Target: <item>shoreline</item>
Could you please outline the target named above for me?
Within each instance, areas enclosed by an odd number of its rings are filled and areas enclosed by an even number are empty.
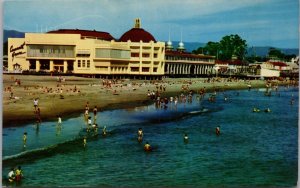
[[[221,82],[207,83],[203,82],[206,78],[193,79],[188,81],[187,79],[167,79],[163,81],[158,81],[154,84],[148,84],[149,81],[139,80],[128,80],[120,84],[117,83],[110,88],[103,88],[101,84],[102,79],[97,79],[74,77],[66,77],[66,82],[57,82],[57,78],[48,76],[44,77],[17,75],[12,76],[10,75],[3,75],[4,90],[3,97],[3,128],[23,126],[27,124],[35,124],[35,117],[33,103],[33,98],[39,98],[39,106],[41,110],[41,126],[43,121],[56,121],[58,113],[64,119],[74,117],[84,113],[85,103],[89,102],[90,114],[95,105],[98,109],[98,112],[110,110],[130,108],[151,104],[153,101],[147,97],[147,91],[156,91],[159,85],[166,85],[166,91],[162,91],[161,97],[167,97],[179,95],[182,91],[182,86],[189,86],[188,90],[198,91],[200,89],[205,87],[207,93],[217,90],[241,90],[248,89],[247,84],[251,84],[251,89],[258,88],[262,88],[266,86],[265,80],[258,80],[231,82]],[[14,96],[19,96],[19,99],[8,99],[10,94],[5,91],[8,87],[12,87]],[[45,88],[49,89],[51,87],[59,90],[61,88],[63,92],[56,92],[50,93],[44,92]],[[75,87],[80,88],[80,93],[67,92]],[[20,79],[22,83],[19,87],[13,84],[15,79]],[[277,82],[278,85],[286,85],[287,83],[281,82]],[[64,95],[64,99],[60,99],[60,95]],[[123,87],[130,84],[133,87]],[[192,85],[185,84],[192,81]]]

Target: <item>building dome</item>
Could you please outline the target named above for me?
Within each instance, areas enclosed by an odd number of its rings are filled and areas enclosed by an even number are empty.
[[[145,42],[149,42],[151,41],[156,42],[155,38],[148,32],[141,28],[132,28],[132,29],[124,33],[119,40],[119,41],[123,42],[127,42],[129,39],[132,42],[138,42],[142,41]]]
[[[172,42],[170,40],[167,42],[167,46],[172,46]]]
[[[169,40],[166,44],[166,49],[168,50],[172,50],[173,48],[172,42]]]
[[[151,41],[156,42],[155,38],[150,33],[145,30],[141,28],[141,24],[140,19],[136,19],[135,22],[135,27],[130,30],[124,33],[119,40],[121,42],[127,42],[129,39],[132,42],[141,42],[139,41],[145,42],[149,42]]]
[[[178,46],[178,50],[184,50],[185,49],[184,44],[182,41],[180,42],[179,42]]]

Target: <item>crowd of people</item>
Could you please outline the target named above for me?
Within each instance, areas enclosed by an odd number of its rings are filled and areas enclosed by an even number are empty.
[[[249,80],[218,78],[209,78],[198,81],[190,81],[186,80],[174,81],[162,81],[158,80],[154,81],[145,81],[141,83],[130,82],[125,84],[125,82],[121,80],[102,80],[102,86],[107,90],[120,91],[125,89],[126,90],[134,91],[138,88],[143,87],[147,88],[147,95],[149,99],[155,101],[156,107],[162,109],[166,109],[171,104],[176,107],[178,103],[192,102],[194,93],[198,94],[197,100],[201,100],[204,99],[207,92],[207,88],[203,86],[195,90],[191,90],[191,86],[197,82],[210,83],[222,83],[227,84],[231,82],[241,82],[247,84],[249,90],[253,89]],[[99,119],[99,111],[96,105],[91,109],[89,102],[86,102],[84,109],[84,118],[86,125],[86,131],[94,135],[98,135],[98,130],[100,127],[97,123],[97,119]],[[57,93],[62,95],[64,91],[67,93],[80,93],[80,89],[75,85],[67,87],[60,83],[66,81],[64,80],[57,84],[56,89],[46,86],[34,86],[34,88],[40,90],[44,93]],[[181,83],[181,91],[180,95],[167,97],[164,95],[170,86]],[[20,168],[15,168],[9,172],[8,179],[11,181],[20,181],[22,176],[21,166]],[[41,110],[39,106],[39,98],[37,97],[33,99],[34,114],[37,123],[41,123]],[[267,91],[278,91],[278,86],[277,82],[270,81],[266,81],[266,87]],[[144,133],[141,127],[137,132],[137,138],[138,142],[143,143],[144,139]],[[152,151],[153,148],[147,140],[143,146],[145,151]],[[214,97],[218,90],[216,87],[208,99],[208,100],[213,102],[217,99]],[[296,81],[286,81],[286,89],[290,86],[297,86],[298,82]],[[57,126],[61,131],[62,122],[62,118],[60,114],[57,117]],[[13,99],[13,86],[9,86],[4,89],[5,92],[11,93]],[[27,141],[27,132],[24,132],[23,137],[23,146],[26,147]],[[190,137],[184,132],[183,137],[184,143],[188,143]],[[220,126],[215,127],[215,133],[218,137],[221,133]],[[87,147],[88,135],[83,138],[83,146]],[[106,126],[103,126],[102,133],[103,137],[107,135]],[[24,85],[24,89],[27,91],[31,89],[30,87]],[[293,96],[289,103],[294,104],[295,100]],[[17,81],[17,86],[21,86],[21,80]],[[265,112],[272,112],[268,107]],[[224,96],[224,100],[228,100],[228,96]]]

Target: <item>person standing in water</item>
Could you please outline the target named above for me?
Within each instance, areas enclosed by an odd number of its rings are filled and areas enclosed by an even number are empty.
[[[83,139],[83,146],[86,147],[87,141],[85,136]]]
[[[17,166],[19,167],[15,170],[15,176],[16,182],[20,182],[23,176],[22,169],[21,171],[21,166]]]
[[[11,170],[8,174],[8,180],[10,183],[14,181],[15,179],[15,175],[14,170],[12,167]]]
[[[106,136],[107,132],[106,131],[106,127],[105,125],[102,131],[102,135],[105,136]]]
[[[218,125],[216,128],[216,135],[219,136],[220,134],[220,127]]]
[[[25,148],[26,147],[27,137],[27,132],[24,132],[23,137],[23,147]]]
[[[97,112],[98,110],[96,105],[93,110],[94,118],[94,124],[96,122],[97,116]]]
[[[61,116],[59,114],[58,116],[58,126],[61,126],[62,122]]]
[[[138,131],[138,141],[141,142],[142,142],[143,138],[143,133],[142,128],[139,128]]]

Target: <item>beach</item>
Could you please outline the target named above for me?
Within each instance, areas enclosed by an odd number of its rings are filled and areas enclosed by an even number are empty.
[[[123,108],[144,105],[151,101],[146,93],[159,91],[161,97],[166,97],[178,95],[182,92],[187,92],[191,90],[197,92],[204,87],[207,92],[216,90],[243,89],[248,89],[249,85],[253,88],[260,88],[266,86],[266,81],[262,80],[231,80],[219,78],[214,78],[210,79],[206,78],[169,78],[161,80],[109,80],[97,78],[89,78],[70,76],[63,77],[59,76],[8,75],[3,75],[3,127],[19,126],[25,123],[35,122],[37,118],[36,112],[33,101],[37,98],[40,117],[40,121],[52,121],[56,119],[59,114],[63,118],[72,117],[84,112],[86,104],[88,104],[91,112],[95,105],[100,112],[105,110]],[[286,81],[274,81],[279,85],[290,83]]]

